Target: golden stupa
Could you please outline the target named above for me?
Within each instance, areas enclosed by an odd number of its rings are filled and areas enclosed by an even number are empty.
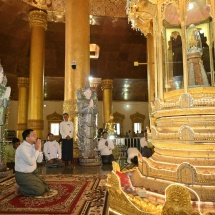
[[[150,127],[148,131],[148,139],[154,146],[155,152],[151,158],[147,158],[139,157],[139,162],[138,167],[132,173],[131,178],[134,186],[139,187],[143,187],[152,192],[159,194],[164,195],[166,188],[172,184],[182,185],[194,191],[195,195],[190,194],[193,201],[199,200],[202,204],[210,203],[211,206],[215,200],[215,96],[214,69],[215,61],[214,57],[215,25],[215,1],[210,0],[127,0],[127,10],[128,18],[132,25],[132,28],[142,32],[147,38],[148,62],[148,79],[150,119]],[[181,214],[179,213],[165,213],[163,208],[162,214]],[[134,214],[150,214],[150,213],[137,213]],[[192,214],[194,213],[188,212],[182,214]],[[111,177],[109,177],[109,184],[111,181]]]

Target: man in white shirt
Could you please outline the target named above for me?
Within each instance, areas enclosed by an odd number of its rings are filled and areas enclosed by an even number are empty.
[[[65,161],[65,165],[68,165],[70,161],[72,165],[73,159],[73,133],[74,129],[73,122],[69,121],[68,122],[69,116],[67,113],[64,113],[63,116],[64,122],[63,120],[60,124],[60,132],[62,139],[62,160]]]
[[[147,132],[145,129],[144,134],[144,135],[140,140],[140,144],[141,148],[145,148],[143,147],[146,146],[148,147],[147,136]]]
[[[143,157],[147,157],[148,158],[152,156],[153,151],[152,150],[152,146],[151,148],[149,142],[148,144],[147,135],[147,130],[145,130],[144,133],[144,137],[143,137],[140,139],[141,153]]]
[[[102,159],[102,163],[105,164],[111,164],[113,160],[114,162],[114,157],[112,153],[112,151],[114,148],[114,144],[112,140],[107,137],[109,136],[107,132],[105,132],[107,131],[103,132],[102,136],[104,137],[102,138],[101,138],[98,144],[98,151],[100,151],[100,154]]]
[[[64,166],[64,164],[62,160],[61,161],[62,156],[61,152],[61,148],[58,142],[54,139],[54,135],[51,133],[49,133],[48,136],[48,141],[44,144],[44,148],[43,150],[47,163],[47,167],[60,167]]]
[[[15,188],[15,193],[20,195],[33,197],[36,196],[40,196],[49,191],[50,189],[48,185],[36,174],[37,165],[37,161],[38,163],[42,162],[43,158],[43,154],[41,150],[41,140],[37,138],[37,137],[33,130],[32,129],[28,129],[24,131],[23,131],[22,135],[24,142],[17,148],[15,156],[15,177],[16,181]]]

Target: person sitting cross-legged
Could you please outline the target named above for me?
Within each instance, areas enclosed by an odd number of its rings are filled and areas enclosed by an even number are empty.
[[[51,133],[49,133],[48,136],[48,140],[44,145],[44,150],[43,150],[47,163],[47,167],[61,167],[65,165],[61,159],[62,155],[61,150],[61,148],[58,142],[54,139],[54,135]]]

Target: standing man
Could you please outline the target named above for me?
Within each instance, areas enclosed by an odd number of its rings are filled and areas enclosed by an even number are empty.
[[[54,139],[54,135],[51,133],[49,133],[48,136],[48,140],[44,145],[44,153],[47,163],[47,167],[60,167],[64,166],[63,161],[61,159],[62,157],[61,148],[58,142]]]
[[[43,154],[41,150],[41,140],[37,138],[37,137],[33,130],[32,129],[28,129],[24,131],[23,131],[22,135],[24,142],[17,148],[15,156],[15,177],[16,181],[15,188],[15,193],[20,195],[32,197],[36,196],[40,196],[50,190],[49,186],[36,174],[37,164],[38,163],[36,162],[41,163],[43,159]]]
[[[112,140],[108,138],[109,136],[107,132],[105,131],[104,131],[102,136],[103,136],[102,140],[101,138],[98,144],[98,151],[100,151],[100,154],[102,159],[102,163],[105,164],[111,164],[113,160],[114,162],[114,157],[112,153],[112,151],[114,148],[114,144]]]
[[[62,137],[62,160],[66,162],[65,163],[66,167],[69,163],[69,162],[73,163],[73,135],[74,127],[73,122],[69,121],[68,122],[69,116],[67,113],[64,113],[63,116],[63,120],[65,120],[60,123],[60,133]]]
[[[15,171],[14,166],[15,168],[15,154],[16,150],[20,144],[20,140],[17,138],[13,138],[12,141],[12,143],[11,143],[7,145],[6,145],[5,149],[5,153],[4,160],[6,164],[7,162],[7,167],[11,169],[13,169],[13,173]]]

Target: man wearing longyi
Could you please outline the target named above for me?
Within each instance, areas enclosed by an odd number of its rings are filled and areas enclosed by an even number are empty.
[[[38,176],[36,172],[37,166],[37,161],[38,163],[42,162],[43,158],[43,154],[41,148],[41,140],[37,138],[37,137],[33,130],[32,129],[28,129],[24,131],[23,131],[22,135],[24,142],[17,148],[15,156],[15,177],[16,181],[15,188],[15,193],[18,194],[25,196],[29,196],[33,197],[36,196],[40,196],[50,190],[49,186]]]

